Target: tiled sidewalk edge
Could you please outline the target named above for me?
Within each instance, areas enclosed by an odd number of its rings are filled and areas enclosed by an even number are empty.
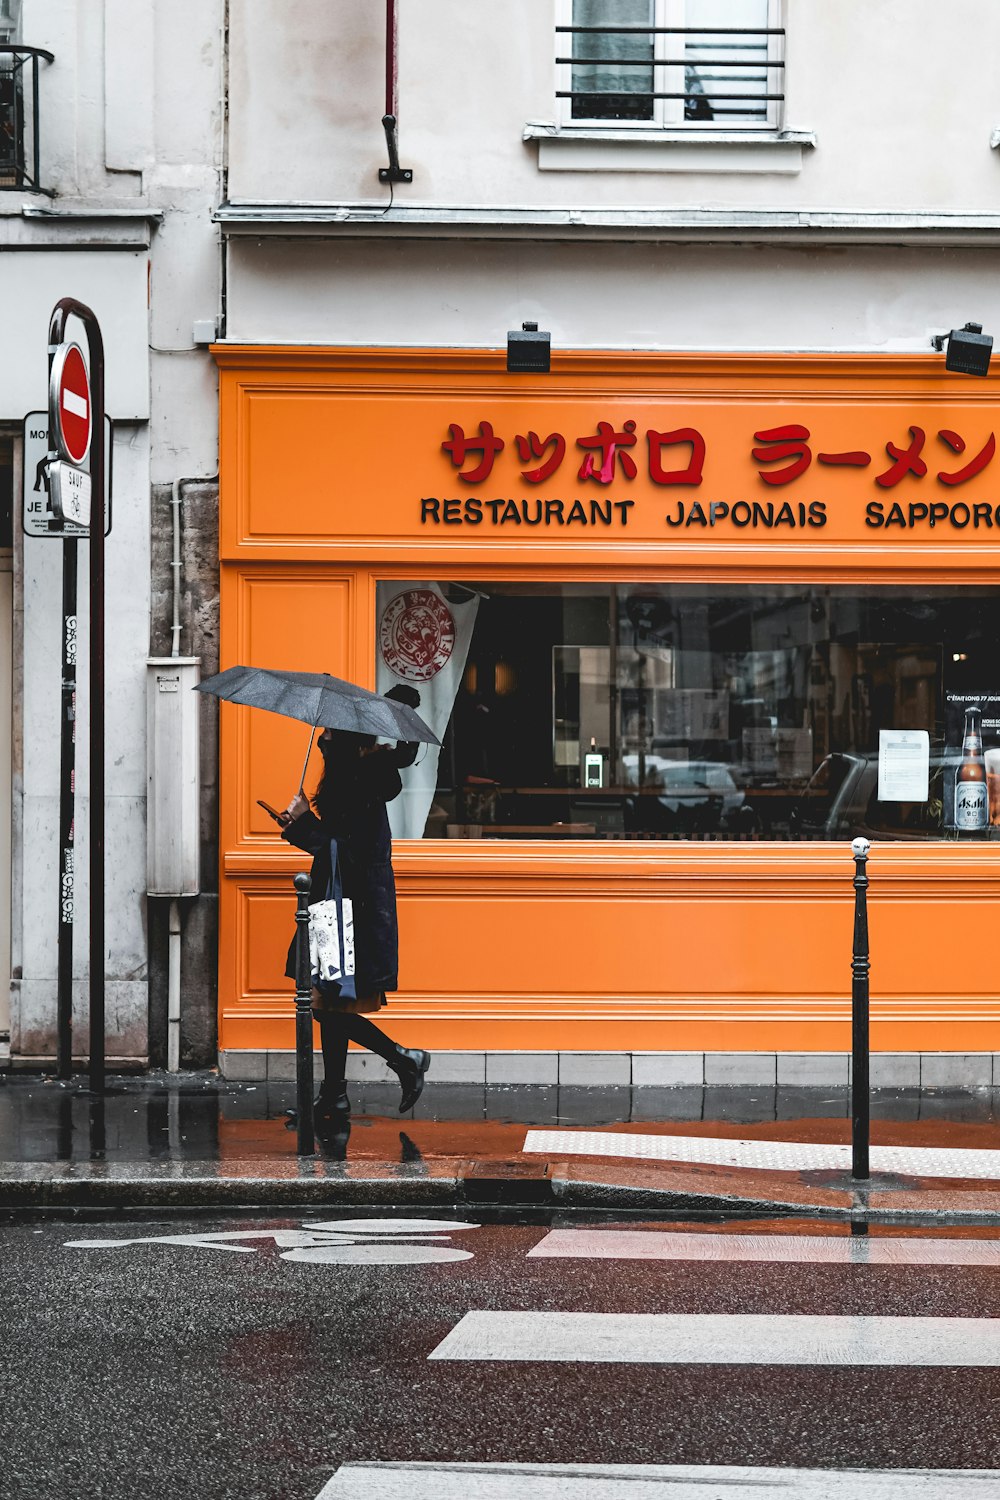
[[[605,1163],[561,1162],[541,1159],[533,1163],[439,1159],[419,1167],[371,1161],[343,1164],[327,1160],[290,1158],[272,1165],[258,1161],[214,1163],[0,1163],[0,1210],[73,1211],[226,1210],[312,1205],[513,1208],[704,1216],[767,1217],[805,1216],[852,1222],[1000,1225],[1000,1183],[970,1190],[923,1186],[917,1181],[855,1189],[846,1184],[819,1187],[794,1174],[763,1174],[633,1165],[618,1173]]]
[[[631,1087],[846,1087],[851,1079],[849,1053],[700,1052],[669,1051],[588,1052],[580,1051],[510,1051],[435,1051],[430,1078],[435,1082],[489,1085],[521,1085]],[[950,1088],[971,1089],[1000,1087],[1000,1053],[893,1053],[873,1053],[869,1062],[872,1088]],[[219,1054],[220,1072],[233,1082],[292,1082],[295,1077],[295,1054],[290,1051],[227,1050]],[[348,1080],[379,1082],[393,1079],[384,1062],[368,1053],[353,1050],[348,1057]],[[314,1053],[314,1071],[317,1082],[322,1078],[322,1056]]]

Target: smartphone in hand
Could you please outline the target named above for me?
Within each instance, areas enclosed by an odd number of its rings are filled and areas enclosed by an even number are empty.
[[[257,799],[257,804],[267,812],[275,822],[284,825],[286,821],[285,814],[279,812],[265,801],[261,799]]]

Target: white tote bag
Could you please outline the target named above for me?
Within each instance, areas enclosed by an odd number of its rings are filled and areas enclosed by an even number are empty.
[[[309,920],[310,961],[313,986],[321,979],[336,983],[355,973],[354,950],[353,911],[350,898],[343,898],[340,902],[334,899],[325,900],[308,906]]]
[[[334,893],[330,898],[308,905],[309,927],[310,967],[313,987],[320,987],[323,982],[340,984],[342,993],[353,991],[352,979],[355,973],[355,956],[353,906],[351,899],[343,897],[336,841],[331,840],[332,888]]]

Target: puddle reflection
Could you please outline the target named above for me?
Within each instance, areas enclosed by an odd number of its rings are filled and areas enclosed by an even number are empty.
[[[352,1115],[317,1127],[317,1155],[330,1161],[377,1160],[414,1168],[431,1158],[521,1158],[526,1128],[621,1129],[821,1142],[850,1141],[848,1089],[600,1087],[537,1085],[434,1084],[431,1078],[415,1114],[399,1117],[397,1085],[359,1081],[350,1085]],[[85,1077],[67,1082],[25,1075],[0,1078],[0,1159],[27,1162],[145,1161],[246,1161],[296,1156],[294,1083],[237,1083],[207,1073],[174,1080],[160,1075],[112,1080],[104,1097],[90,1095]],[[1000,1148],[1000,1091],[884,1090],[872,1094],[873,1141],[883,1144]]]

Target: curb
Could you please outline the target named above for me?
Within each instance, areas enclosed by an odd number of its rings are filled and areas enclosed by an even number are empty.
[[[444,1158],[415,1166],[375,1161],[348,1165],[320,1159],[288,1162],[284,1171],[267,1170],[261,1161],[229,1162],[223,1167],[199,1161],[150,1166],[134,1163],[0,1163],[0,1210],[90,1211],[199,1209],[238,1210],[294,1206],[453,1207],[486,1210],[583,1211],[681,1217],[818,1218],[828,1222],[884,1224],[957,1224],[1000,1225],[1000,1191],[957,1191],[923,1186],[918,1179],[901,1180],[890,1189],[819,1186],[793,1174],[772,1174],[781,1181],[735,1173],[727,1175],[632,1170],[625,1181],[604,1170],[575,1162],[492,1163]]]

